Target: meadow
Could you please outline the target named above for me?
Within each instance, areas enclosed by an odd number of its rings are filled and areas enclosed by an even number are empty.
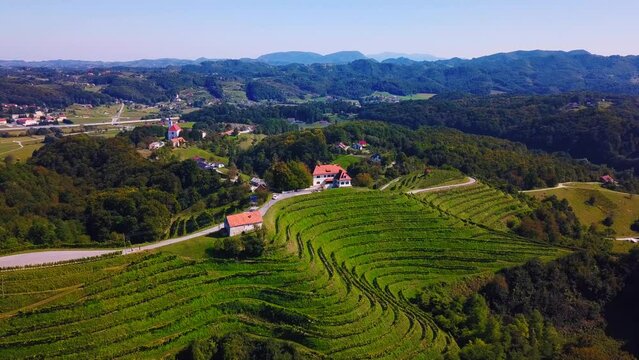
[[[639,196],[610,190],[602,187],[599,184],[574,182],[565,184],[559,188],[526,192],[526,194],[540,199],[554,195],[561,199],[566,199],[570,204],[581,223],[587,226],[591,224],[596,224],[600,227],[603,227],[602,222],[607,216],[611,216],[613,220],[613,224],[609,227],[614,230],[617,237],[626,237],[639,236],[639,232],[632,231],[629,226],[635,221],[639,219]],[[591,197],[595,201],[590,204]]]
[[[411,298],[432,286],[460,283],[533,258],[552,259],[566,252],[555,248],[530,242],[510,234],[479,227],[442,212],[416,196],[387,192],[347,189],[339,189],[278,201],[265,217],[267,232],[267,252],[259,258],[241,261],[214,258],[209,250],[218,239],[202,237],[192,243],[176,244],[150,253],[129,255],[58,267],[0,272],[3,285],[0,320],[0,357],[13,359],[41,357],[88,358],[158,358],[172,356],[194,340],[238,331],[251,336],[275,338],[299,349],[306,357],[323,356],[339,359],[379,358],[394,359],[428,359],[459,351],[454,339],[437,327],[429,315],[411,303]]]

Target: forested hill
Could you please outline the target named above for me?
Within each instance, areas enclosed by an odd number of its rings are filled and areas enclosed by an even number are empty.
[[[315,96],[330,96],[349,99],[359,99],[379,90],[400,96],[419,93],[484,95],[505,93],[512,94],[549,94],[584,90],[615,94],[639,94],[639,56],[598,56],[583,51],[561,52],[537,51],[521,51],[493,55],[469,60],[455,59],[430,62],[416,62],[406,59],[380,62],[370,59],[359,59],[346,64],[292,64],[277,66],[251,60],[207,61],[163,68],[115,67],[101,67],[90,70],[19,68],[0,68],[0,102],[36,104],[56,102],[52,99],[15,94],[16,89],[27,94],[33,89],[42,92],[42,88],[68,83],[71,78],[79,85],[90,83],[101,85],[100,93],[116,98],[151,104],[169,99],[183,89],[202,89],[219,99],[228,100],[222,85],[229,82],[241,85],[250,100],[268,100],[280,102]],[[105,99],[85,99],[86,102],[97,103]],[[56,90],[79,91],[75,86]],[[255,89],[268,96],[255,96]],[[16,75],[20,78],[29,81],[16,81]],[[77,93],[66,98],[78,98]]]
[[[639,98],[634,96],[607,96],[582,93],[546,96],[510,96],[466,97],[459,99],[434,98],[428,101],[416,101],[387,104],[371,105],[362,109],[359,118],[384,121],[416,128],[423,125],[452,127],[469,133],[494,136],[524,143],[531,148],[554,152],[565,152],[578,159],[585,158],[592,162],[609,165],[619,170],[632,169],[639,170]]]

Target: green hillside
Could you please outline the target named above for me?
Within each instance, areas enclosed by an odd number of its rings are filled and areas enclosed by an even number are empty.
[[[427,359],[438,357],[441,353],[458,351],[455,341],[435,325],[429,316],[408,301],[412,296],[432,284],[455,283],[536,257],[546,260],[562,254],[559,250],[467,224],[426,205],[416,197],[389,192],[338,189],[278,202],[265,218],[270,240],[267,254],[255,260],[235,261],[216,259],[196,260],[161,251],[56,267],[1,272],[5,295],[0,303],[0,357],[13,359],[39,357],[92,358],[159,358],[175,354],[195,340],[240,331],[250,336],[279,339],[296,348],[307,358],[314,355],[340,359],[348,358]],[[201,258],[201,242],[197,251]]]
[[[632,231],[629,226],[639,218],[639,197],[635,195],[609,190],[602,187],[598,184],[573,182],[565,184],[559,188],[530,191],[525,193],[531,196],[542,199],[548,196],[555,195],[559,198],[568,200],[575,213],[584,225],[597,224],[603,228],[602,222],[607,216],[611,216],[614,222],[611,227],[615,232],[617,237],[625,237],[638,236],[639,232]],[[590,206],[589,199],[594,198],[594,202]]]
[[[471,186],[458,188],[446,191],[422,193],[417,196],[443,211],[460,218],[469,220],[475,223],[480,224],[499,230],[507,230],[507,224],[508,220],[514,219],[515,215],[530,211],[527,205],[507,194],[483,184],[478,184]]]

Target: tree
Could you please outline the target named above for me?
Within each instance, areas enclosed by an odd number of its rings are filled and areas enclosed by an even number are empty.
[[[368,173],[360,173],[355,176],[353,183],[353,185],[357,186],[366,187],[371,187],[373,183],[373,179],[371,175]]]
[[[265,173],[265,180],[274,191],[282,191],[300,189],[310,186],[312,181],[312,176],[306,165],[298,161],[282,162],[281,161],[273,164]]]
[[[608,215],[602,222],[602,224],[608,227],[611,227],[614,223],[614,219],[612,215]]]
[[[16,159],[14,155],[12,154],[8,154],[4,159],[4,163],[8,166],[14,165],[16,163]]]
[[[630,227],[632,231],[639,232],[639,219],[636,220],[632,223]]]

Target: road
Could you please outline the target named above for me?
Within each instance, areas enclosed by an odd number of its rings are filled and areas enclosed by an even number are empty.
[[[85,259],[111,253],[116,253],[127,254],[155,249],[207,235],[222,230],[225,224],[216,224],[216,225],[208,227],[194,233],[179,237],[160,241],[151,244],[123,249],[85,250],[63,250],[41,251],[0,257],[0,268],[43,265],[59,262]],[[300,191],[277,194],[277,199],[271,199],[259,208],[260,214],[265,215],[272,206],[278,202],[293,197],[300,196],[312,193],[314,189],[305,189]],[[440,186],[414,190],[407,192],[411,194],[426,192],[447,190],[460,187],[469,186],[476,183],[476,179],[471,177],[464,183]]]
[[[157,118],[156,119],[136,120],[129,120],[119,121],[119,120],[115,123],[113,123],[113,119],[109,122],[92,123],[80,124],[72,124],[50,125],[28,126],[18,126],[6,127],[0,128],[0,132],[20,131],[24,131],[32,129],[55,128],[61,128],[59,129],[68,128],[84,127],[93,126],[119,126],[128,124],[145,123],[150,123],[159,122],[163,119]],[[180,118],[174,117],[174,120]]]
[[[164,240],[147,245],[123,249],[85,250],[63,250],[41,251],[0,257],[0,268],[43,265],[60,262],[84,259],[112,253],[130,254],[136,252],[150,250],[204,236],[218,231],[224,228],[224,224],[217,224],[193,233],[180,237]],[[276,203],[282,200],[293,197],[303,195],[310,194],[313,190],[306,189],[294,192],[279,194],[277,199],[271,199],[260,207],[259,211],[263,215]]]
[[[526,193],[544,191],[556,189],[569,187],[569,185],[575,183],[573,182],[565,182],[563,183],[558,183],[555,187],[539,188],[540,189],[525,190],[519,191],[522,193]],[[596,184],[602,184],[599,182],[580,182],[580,184],[591,184],[589,185]]]
[[[116,125],[118,122],[124,109],[124,103],[122,103],[120,108],[119,110],[113,118],[111,123],[112,125]]]
[[[448,185],[439,186],[413,190],[407,192],[407,194],[414,194],[426,192],[433,192],[452,189],[454,188],[470,186],[476,183],[477,181],[475,178],[469,177],[467,181],[463,183]]]

